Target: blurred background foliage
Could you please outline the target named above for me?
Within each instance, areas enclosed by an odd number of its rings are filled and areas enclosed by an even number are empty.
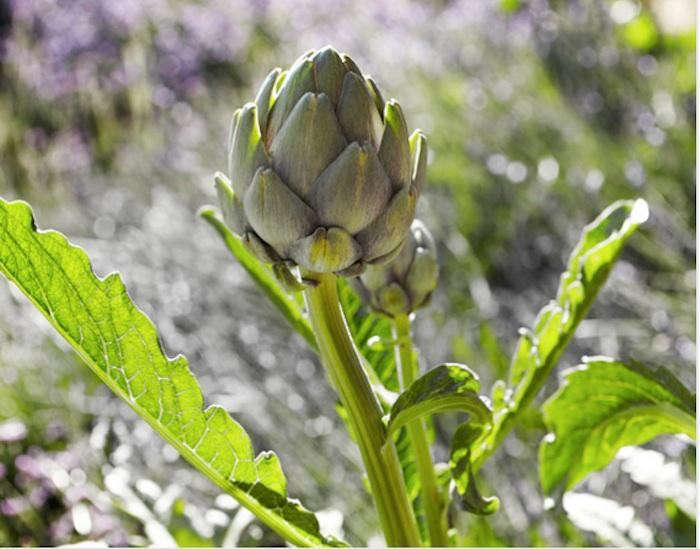
[[[324,528],[359,544],[379,528],[362,484],[359,456],[334,413],[334,399],[315,357],[291,331],[195,213],[200,204],[215,202],[212,173],[225,167],[226,131],[232,110],[249,99],[270,68],[288,65],[304,51],[330,43],[349,54],[403,105],[410,126],[425,129],[431,148],[428,185],[418,211],[439,242],[442,282],[431,307],[418,315],[416,331],[423,369],[445,360],[465,361],[481,375],[484,387],[505,374],[517,333],[556,292],[558,277],[583,225],[616,198],[644,197],[651,206],[651,219],[629,244],[588,319],[581,326],[560,367],[575,365],[583,354],[603,354],[670,367],[688,387],[695,387],[695,3],[691,0],[408,0],[311,2],[307,0],[0,0],[0,195],[32,202],[41,226],[60,229],[87,250],[100,274],[121,270],[133,298],[157,324],[169,353],[186,353],[209,401],[224,405],[252,433],[257,449],[275,449],[289,474],[290,492],[321,513]],[[119,545],[277,545],[281,541],[194,472],[134,414],[105,390],[22,297],[4,282],[0,285],[0,545],[49,545],[90,540]],[[537,484],[536,448],[544,433],[539,411],[533,407],[483,472],[483,483],[503,501],[499,514],[479,519],[451,509],[451,520],[469,545],[695,545],[695,448],[679,437],[662,437],[636,453],[627,452],[565,497],[545,502]],[[436,423],[436,457],[446,460],[446,444],[458,418],[447,418]],[[550,394],[558,384],[554,378],[543,393]]]

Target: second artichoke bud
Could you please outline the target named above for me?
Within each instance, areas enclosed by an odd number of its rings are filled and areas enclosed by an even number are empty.
[[[393,100],[385,102],[373,80],[364,76],[350,58],[329,47],[303,55],[288,71],[273,70],[262,85],[254,103],[248,103],[234,114],[229,143],[229,184],[221,177],[216,182],[226,223],[237,233],[260,260],[268,263],[297,265],[311,272],[356,275],[364,271],[367,265],[385,262],[398,253],[414,217],[416,202],[425,177],[428,150],[425,137],[417,130],[410,137],[400,106]]]
[[[410,232],[397,256],[386,264],[370,266],[361,276],[353,280],[353,284],[366,302],[376,309],[392,317],[398,314],[407,314],[427,304],[437,285],[439,275],[435,244],[431,234],[420,220],[414,220],[411,226]]]

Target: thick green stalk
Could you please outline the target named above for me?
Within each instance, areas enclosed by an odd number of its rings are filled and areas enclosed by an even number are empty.
[[[413,449],[416,461],[416,465],[421,485],[421,505],[426,516],[431,547],[443,547],[448,546],[447,525],[444,501],[439,491],[434,468],[426,435],[426,430],[424,420],[420,419],[410,422],[407,427],[410,443]],[[410,329],[410,321],[407,315],[401,314],[394,317],[394,334],[397,342],[395,348],[395,361],[401,376],[402,390],[406,390],[415,379],[416,373]]]
[[[325,369],[348,414],[350,427],[355,435],[366,469],[372,493],[388,546],[420,546],[420,540],[415,519],[406,491],[395,447],[391,444],[390,451],[383,454],[381,450],[386,438],[386,429],[382,421],[382,410],[373,392],[348,328],[337,294],[337,280],[333,274],[308,274],[318,284],[305,290],[305,296]]]

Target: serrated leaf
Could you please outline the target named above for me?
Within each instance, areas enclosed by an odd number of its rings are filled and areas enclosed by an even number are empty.
[[[292,327],[302,336],[312,349],[317,350],[317,343],[312,327],[301,306],[294,298],[288,294],[273,273],[272,269],[258,260],[245,246],[238,237],[231,232],[215,208],[207,206],[202,208],[199,213],[201,217],[211,224],[223,240],[225,245],[282,314]]]
[[[494,406],[494,426],[486,439],[473,448],[472,457],[477,469],[508,433],[516,416],[531,403],[546,381],[607,278],[625,242],[648,217],[648,207],[645,201],[639,199],[618,201],[609,206],[592,222],[585,227],[581,239],[571,254],[566,272],[562,274],[556,299],[542,309],[536,318],[533,330],[522,329],[511,364],[509,385],[500,406]]]
[[[172,445],[193,465],[284,538],[298,545],[334,544],[335,540],[322,537],[315,515],[287,496],[286,481],[277,456],[269,451],[254,456],[251,440],[243,428],[221,406],[210,406],[205,409],[203,395],[183,355],[170,360],[163,352],[155,326],[131,301],[120,277],[114,273],[102,280],[95,276],[88,258],[83,250],[69,243],[63,235],[54,231],[37,231],[30,206],[23,202],[8,203],[0,198],[0,271],[18,287],[46,317],[54,328],[64,337],[97,376]]]
[[[558,484],[564,484],[567,489],[573,487],[590,473],[603,468],[613,459],[620,448],[643,444],[661,434],[683,433],[695,439],[695,398],[664,368],[654,370],[637,363],[627,364],[603,357],[585,359],[583,365],[565,371],[562,387],[543,405],[545,423],[550,431],[540,446],[540,478],[544,492],[551,492]]]
[[[392,407],[389,418],[387,432],[387,437],[406,424],[421,417],[443,412],[460,411],[469,413],[473,422],[482,425],[491,422],[491,412],[487,405],[480,399],[478,393],[480,386],[478,377],[474,372],[464,365],[451,363],[437,366],[416,380],[401,394]]]
[[[472,447],[482,434],[484,430],[482,425],[467,422],[460,425],[453,436],[451,447],[449,466],[450,472],[460,495],[463,508],[468,512],[479,515],[487,515],[496,512],[500,506],[500,501],[496,496],[486,497],[482,496],[477,486],[470,455]]]

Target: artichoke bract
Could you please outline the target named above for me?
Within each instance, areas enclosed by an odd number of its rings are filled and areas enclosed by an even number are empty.
[[[438,283],[439,274],[435,242],[431,234],[421,221],[413,220],[409,234],[397,256],[383,265],[370,265],[360,277],[353,279],[353,284],[366,302],[375,309],[392,317],[398,314],[408,314],[427,304]]]
[[[275,68],[264,81],[255,100],[235,112],[229,139],[229,182],[222,176],[217,177],[217,189],[226,223],[261,261],[280,267],[297,266],[310,272],[358,275],[367,265],[386,262],[398,252],[414,217],[416,202],[425,178],[427,159],[427,144],[424,135],[417,130],[410,136],[400,106],[393,100],[385,102],[375,82],[362,74],[351,58],[329,47],[302,55],[287,72]]]

